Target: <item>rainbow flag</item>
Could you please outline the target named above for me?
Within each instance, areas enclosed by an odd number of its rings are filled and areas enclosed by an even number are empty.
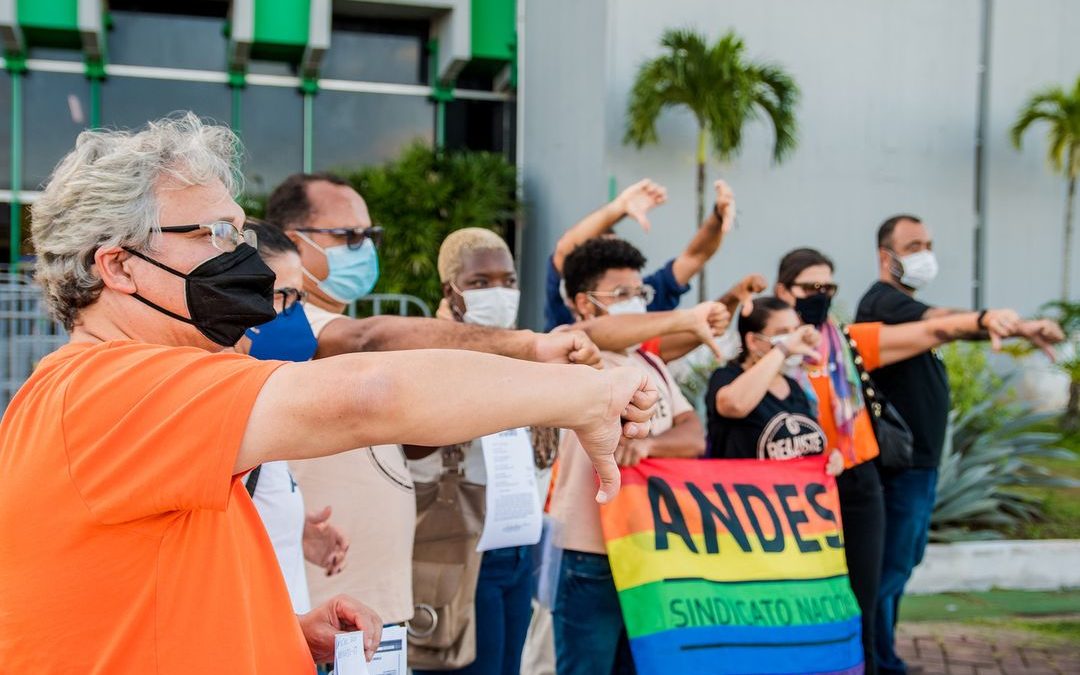
[[[835,480],[825,475],[821,458],[785,461],[733,460],[646,460],[636,467],[622,469],[623,488],[616,500],[602,508],[602,523],[612,571],[637,668],[640,673],[793,674],[855,674],[863,672],[860,612],[848,582]]]

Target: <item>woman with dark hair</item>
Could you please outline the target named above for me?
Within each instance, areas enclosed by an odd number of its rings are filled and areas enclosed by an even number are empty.
[[[752,312],[739,318],[738,328],[742,350],[737,360],[713,372],[708,387],[708,456],[715,458],[748,458],[781,460],[821,454],[828,456],[828,473],[836,476],[843,468],[842,458],[838,450],[827,453],[825,434],[816,420],[817,410],[807,391],[806,377],[802,370],[803,361],[817,362],[820,335],[814,327],[802,324],[791,305],[773,296],[754,299]]]

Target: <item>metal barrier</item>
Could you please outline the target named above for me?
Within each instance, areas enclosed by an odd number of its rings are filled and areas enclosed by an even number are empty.
[[[416,316],[431,317],[431,311],[427,304],[418,297],[406,294],[386,293],[384,294],[372,294],[364,297],[349,306],[348,315],[352,317],[384,315],[393,313],[400,316]],[[383,306],[397,304],[397,312],[383,312]]]
[[[45,308],[40,288],[33,282],[29,272],[11,272],[0,266],[0,415],[5,410],[8,403],[42,358],[67,342],[68,336],[62,326],[51,318]],[[431,316],[431,311],[425,303],[415,296],[400,294],[372,294],[358,301],[349,308],[349,316],[370,316],[392,313],[384,310],[397,309],[393,313],[402,316]]]
[[[64,328],[50,317],[44,306],[41,290],[26,273],[0,271],[0,366],[0,415],[6,407],[11,398],[43,357],[65,343],[68,339]]]

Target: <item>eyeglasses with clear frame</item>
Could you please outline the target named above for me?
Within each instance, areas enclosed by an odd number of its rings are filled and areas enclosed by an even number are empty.
[[[586,294],[594,300],[601,297],[613,299],[613,304],[633,299],[639,297],[643,299],[646,305],[650,304],[655,296],[655,290],[651,285],[645,284],[637,288],[621,287],[616,287],[614,290],[605,292],[593,291]]]
[[[232,222],[223,220],[209,223],[169,226],[160,227],[161,233],[188,233],[203,229],[209,232],[211,239],[211,244],[218,250],[226,253],[234,251],[240,244],[245,243],[253,248],[257,248],[257,234],[251,230],[242,230],[236,227]]]
[[[380,248],[383,240],[384,229],[378,225],[366,228],[294,228],[294,231],[309,234],[320,233],[344,239],[349,249],[354,250],[359,249],[363,244],[365,240],[370,239],[375,248]]]

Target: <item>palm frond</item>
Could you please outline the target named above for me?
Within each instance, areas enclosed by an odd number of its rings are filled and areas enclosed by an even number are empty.
[[[752,62],[745,57],[745,43],[736,33],[728,32],[710,46],[702,35],[690,29],[667,30],[660,39],[665,52],[640,66],[628,102],[624,142],[638,146],[657,142],[656,121],[663,110],[670,107],[686,107],[711,138],[714,152],[722,159],[728,159],[740,153],[746,123],[763,116],[769,120],[775,131],[774,160],[781,161],[794,149],[796,142],[795,110],[798,100],[798,89],[790,75],[774,64]]]

